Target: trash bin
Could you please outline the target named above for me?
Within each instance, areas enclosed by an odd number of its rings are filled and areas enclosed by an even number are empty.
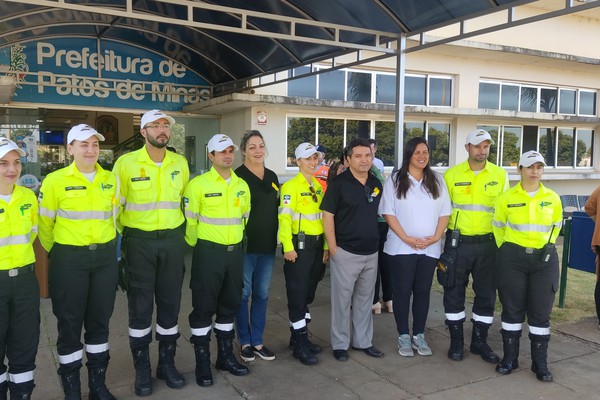
[[[591,241],[594,230],[594,223],[590,217],[585,212],[579,211],[574,211],[572,217],[572,222],[570,238],[569,267],[580,270],[595,273],[596,268],[595,263],[595,254],[591,249]]]

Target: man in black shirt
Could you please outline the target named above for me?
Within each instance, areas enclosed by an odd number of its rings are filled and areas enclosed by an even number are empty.
[[[347,147],[346,158],[349,163],[349,168],[333,180],[326,193],[322,203],[324,229],[330,253],[331,295],[331,341],[334,357],[341,362],[348,359],[347,351],[351,343],[353,349],[362,351],[372,357],[382,357],[383,353],[372,345],[373,328],[371,308],[377,271],[379,236],[377,212],[382,190],[381,182],[369,172],[372,164],[373,155],[368,141],[364,139],[353,139]]]

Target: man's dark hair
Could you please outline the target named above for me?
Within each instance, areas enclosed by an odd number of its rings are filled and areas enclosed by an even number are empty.
[[[370,138],[369,137],[368,142],[370,146],[371,144],[377,146],[377,142],[376,139]]]
[[[370,150],[370,144],[368,139],[358,138],[354,138],[356,139],[351,140],[345,149],[345,157],[351,157],[353,153],[353,149],[356,147],[368,147]]]

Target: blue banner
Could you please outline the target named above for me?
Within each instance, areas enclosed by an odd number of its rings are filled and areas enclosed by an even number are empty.
[[[137,109],[156,109],[179,111],[186,105],[194,104],[209,97],[210,93],[209,86],[206,81],[183,65],[171,59],[165,58],[156,53],[133,46],[106,40],[98,41],[94,39],[62,38],[20,44],[0,49],[0,75],[11,74],[17,77],[17,88],[12,102],[23,102]]]

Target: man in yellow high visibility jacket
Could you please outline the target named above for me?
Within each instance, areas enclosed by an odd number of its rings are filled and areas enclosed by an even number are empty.
[[[140,397],[152,394],[152,385],[149,355],[149,345],[152,339],[152,318],[154,301],[157,309],[156,326],[156,338],[159,342],[159,360],[157,368],[157,378],[165,380],[170,388],[179,388],[185,385],[185,380],[175,367],[174,360],[176,349],[176,341],[180,335],[178,328],[178,319],[184,270],[184,257],[186,246],[184,235],[184,218],[180,203],[189,178],[188,161],[182,156],[166,150],[175,120],[159,110],[152,110],[145,113],[141,120],[141,133],[145,140],[145,146],[141,149],[124,155],[117,160],[112,171],[120,177],[124,207],[119,219],[123,230],[122,246],[126,253],[129,282],[127,293],[129,306],[129,338],[136,371],[135,391]]]
[[[500,360],[487,343],[487,334],[492,323],[496,296],[496,288],[494,278],[494,271],[496,248],[492,232],[492,221],[493,205],[497,196],[508,188],[508,179],[506,171],[488,161],[490,146],[494,143],[489,133],[481,128],[469,133],[464,147],[468,153],[468,160],[449,169],[444,176],[452,203],[453,211],[449,220],[445,250],[456,255],[454,284],[444,287],[444,305],[447,325],[451,336],[451,342],[447,357],[458,362],[463,359],[464,340],[463,335],[463,324],[466,318],[465,309],[465,291],[471,275],[475,295],[472,311],[473,328],[470,349],[471,353],[479,355],[484,361],[496,364]],[[455,243],[456,247],[452,248],[452,231],[460,233],[460,239]]]
[[[520,156],[518,171],[522,180],[515,186],[497,198],[493,219],[493,232],[499,249],[495,268],[499,298],[502,305],[502,331],[504,354],[502,361],[496,366],[496,371],[502,374],[509,374],[518,367],[519,344],[523,323],[527,315],[532,362],[531,371],[535,373],[538,380],[545,382],[552,382],[553,378],[547,366],[547,353],[550,336],[550,316],[556,292],[558,288],[559,270],[558,256],[554,244],[559,234],[563,217],[560,196],[540,183],[546,163],[542,155],[535,151],[528,151]]]
[[[35,194],[30,190],[16,184],[21,174],[21,158],[27,155],[15,142],[0,136],[0,399],[7,399],[7,392],[10,387],[10,398],[29,399],[35,386],[34,381],[35,362],[39,338],[40,305],[38,284],[34,272],[35,255],[32,244],[37,234],[38,222],[38,209]],[[5,355],[8,359],[8,370],[5,364]]]
[[[216,368],[238,376],[245,375],[249,372],[248,368],[240,364],[233,353],[234,321],[241,301],[243,278],[243,243],[245,223],[250,211],[250,191],[246,182],[237,176],[231,168],[234,158],[234,151],[238,149],[227,135],[219,134],[213,136],[208,143],[209,158],[213,165],[208,172],[193,179],[186,190],[185,199],[185,212],[187,224],[186,241],[194,247],[190,286],[192,290],[192,301],[193,309],[189,317],[192,336],[190,340],[194,345],[196,358],[196,381],[199,386],[209,386],[213,384],[210,362],[209,345],[213,319],[216,314],[214,328],[218,346]]]

